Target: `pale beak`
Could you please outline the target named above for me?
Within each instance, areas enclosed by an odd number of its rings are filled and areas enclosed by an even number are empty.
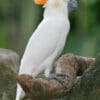
[[[74,11],[77,7],[78,6],[77,1],[78,0],[70,0],[68,6],[69,13],[70,12]]]

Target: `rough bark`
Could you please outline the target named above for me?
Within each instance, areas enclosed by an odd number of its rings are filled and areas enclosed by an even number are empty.
[[[61,76],[57,76],[61,79],[63,79],[63,87],[62,84],[60,82],[54,79],[46,80],[48,79],[34,77],[27,75],[22,75],[18,76],[16,72],[16,71],[18,68],[19,64],[18,59],[18,55],[14,52],[8,50],[2,49],[0,49],[0,100],[14,100],[15,96],[16,84],[15,78],[17,79],[26,93],[27,97],[31,99],[29,100],[80,100],[81,97],[81,100],[100,100],[100,56],[97,57],[96,60],[93,58],[82,57],[72,54],[66,54],[59,58],[56,64],[55,71],[55,73],[63,73],[63,75]],[[77,76],[80,75],[82,77],[77,80]]]
[[[19,63],[19,59],[18,55],[14,52],[10,50],[4,49],[0,49],[0,100],[14,100],[15,96],[16,84],[15,78],[16,74],[16,70],[18,70]]]
[[[72,89],[70,93],[68,93],[68,95],[66,99],[67,100],[80,100],[81,97],[81,100],[100,100],[100,54],[96,59],[94,63],[92,63],[89,69],[85,71],[81,78],[79,79]]]

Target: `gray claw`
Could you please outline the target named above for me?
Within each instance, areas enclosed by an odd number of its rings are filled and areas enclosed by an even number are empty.
[[[65,81],[64,81],[67,76],[65,75],[67,74],[59,73],[53,73],[55,74],[50,74],[50,77],[46,78],[47,80],[54,79],[58,81],[62,86],[65,90],[67,87],[65,85]]]

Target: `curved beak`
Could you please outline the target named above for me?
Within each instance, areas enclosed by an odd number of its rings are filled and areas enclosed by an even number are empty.
[[[35,4],[40,5],[42,5],[46,4],[47,0],[33,0]]]
[[[68,6],[69,13],[70,12],[74,11],[77,7],[78,6],[77,1],[78,0],[70,0]]]

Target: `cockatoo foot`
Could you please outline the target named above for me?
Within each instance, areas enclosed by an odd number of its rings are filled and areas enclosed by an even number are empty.
[[[65,82],[65,78],[68,76],[66,74],[62,73],[52,73],[52,75],[51,73],[49,77],[46,77],[47,80],[54,79],[58,81],[62,86],[65,90],[66,89]]]

